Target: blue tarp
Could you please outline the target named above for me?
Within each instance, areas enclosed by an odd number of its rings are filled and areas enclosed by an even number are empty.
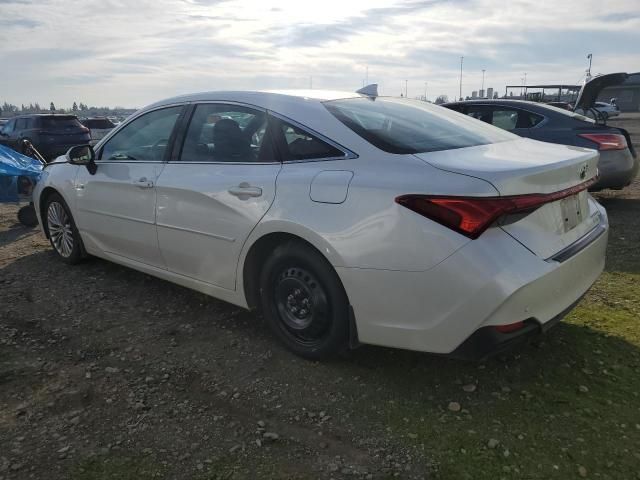
[[[21,154],[5,146],[0,145],[0,202],[17,202],[19,198],[18,193],[19,182],[19,177],[26,177],[30,182],[35,183],[39,178],[43,169],[43,165],[37,160]]]

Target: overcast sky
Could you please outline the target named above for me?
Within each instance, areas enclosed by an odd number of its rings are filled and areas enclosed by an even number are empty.
[[[400,95],[407,79],[409,97],[423,95],[426,81],[430,100],[440,93],[454,98],[458,91],[460,56],[464,55],[463,96],[481,87],[482,69],[486,69],[485,86],[497,88],[502,95],[505,84],[520,84],[526,71],[528,83],[580,82],[588,64],[587,53],[593,53],[593,73],[640,72],[640,4],[638,0],[498,0],[339,0],[263,0],[0,0],[0,100],[18,104],[38,101],[43,106],[53,100],[58,107],[68,107],[76,101],[98,106],[122,106],[139,107],[161,98],[196,91],[229,89],[306,88],[324,88],[353,90],[362,86],[368,65],[369,83],[378,82],[383,95]]]

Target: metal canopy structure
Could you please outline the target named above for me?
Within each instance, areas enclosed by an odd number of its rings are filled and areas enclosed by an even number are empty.
[[[547,84],[545,85],[507,85],[505,88],[505,94],[504,98],[514,97],[537,101],[574,101],[582,87],[581,85],[559,84]],[[530,92],[530,90],[542,90],[535,92]],[[519,92],[514,95],[514,91]]]

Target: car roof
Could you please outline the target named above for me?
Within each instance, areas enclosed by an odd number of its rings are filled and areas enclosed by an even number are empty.
[[[210,91],[177,96],[156,102],[144,109],[154,108],[159,106],[185,102],[220,101],[230,101],[250,104],[265,108],[273,108],[277,110],[277,106],[284,106],[292,104],[311,103],[318,103],[329,100],[358,97],[363,95],[352,92],[329,90],[301,89],[293,89],[289,90],[234,91]]]
[[[42,117],[55,117],[62,118],[64,117],[69,118],[77,118],[77,116],[72,114],[49,113],[48,113],[36,113],[32,114],[29,114],[19,115],[12,118],[21,118]]]
[[[449,102],[443,105],[470,104],[490,104],[503,105],[522,106],[520,107],[529,106],[540,106],[544,108],[545,104],[539,102],[535,102],[523,100],[509,99],[476,99],[472,100],[468,100],[452,102]]]

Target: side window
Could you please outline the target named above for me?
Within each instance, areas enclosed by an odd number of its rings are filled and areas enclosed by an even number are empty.
[[[27,125],[27,119],[25,118],[18,118],[16,122],[16,130],[22,130],[26,129]]]
[[[5,134],[9,134],[13,131],[15,123],[15,120],[11,120],[2,128],[2,132]]]
[[[521,112],[521,117],[523,113],[529,128],[534,127],[543,121],[545,117],[531,112]]]
[[[505,130],[512,130],[517,127],[518,121],[518,112],[519,111],[505,108],[495,108],[493,111],[492,121],[491,123],[495,126],[501,128]]]
[[[492,111],[490,107],[483,105],[470,105],[467,109],[467,115],[471,117],[485,122],[491,124],[492,122]]]
[[[243,106],[223,104],[201,104],[196,106],[188,127],[180,157],[180,161],[191,162],[227,162],[231,163],[266,162],[272,162],[276,160],[267,130],[267,117],[266,113]]]
[[[345,157],[345,153],[337,148],[314,136],[298,127],[294,126],[278,119],[275,123],[277,124],[276,133],[280,138],[280,144],[283,150],[282,155],[284,161],[308,160],[328,158],[341,158]]]
[[[173,130],[182,110],[183,106],[176,106],[153,111],[145,114],[132,121],[110,139],[103,148],[100,154],[100,160],[155,161],[162,161]]]

